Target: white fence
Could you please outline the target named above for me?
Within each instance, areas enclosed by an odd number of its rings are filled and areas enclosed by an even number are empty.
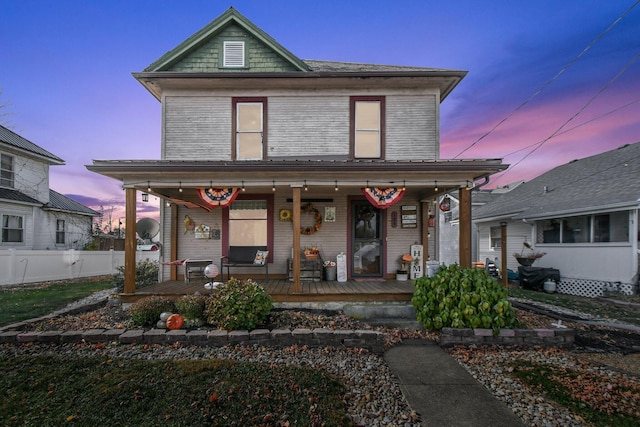
[[[81,278],[116,274],[118,267],[124,265],[124,251],[80,251],[76,250],[58,251],[50,251],[44,250],[38,251],[9,249],[0,251],[0,286],[18,285],[30,283]],[[148,260],[159,261],[159,251],[138,251],[135,256],[137,261]]]

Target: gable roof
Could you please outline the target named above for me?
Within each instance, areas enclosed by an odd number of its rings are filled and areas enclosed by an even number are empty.
[[[50,198],[48,203],[43,206],[44,210],[65,212],[83,215],[94,216],[99,216],[100,213],[90,208],[55,191],[50,189]]]
[[[0,124],[0,144],[4,143],[17,149],[31,153],[45,158],[52,163],[61,165],[65,163],[64,160],[17,134]]]
[[[28,204],[33,205],[42,205],[42,202],[39,201],[17,190],[6,188],[0,187],[0,200],[3,200],[13,202],[19,202]]]
[[[269,47],[273,51],[290,63],[296,69],[303,71],[307,70],[306,64],[281,45],[274,39],[254,24],[232,7],[230,7],[227,11],[188,38],[178,46],[166,53],[144,70],[145,72],[162,71],[167,71],[171,66],[187,56],[196,48],[217,35],[224,29],[233,24],[237,25]]]
[[[529,181],[502,195],[494,201],[476,209],[473,214],[473,220],[485,220],[501,218],[524,219],[538,219],[636,208],[640,206],[640,142],[633,144],[628,144],[603,153],[573,161],[555,168]]]

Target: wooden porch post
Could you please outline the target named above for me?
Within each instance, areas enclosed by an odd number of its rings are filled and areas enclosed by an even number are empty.
[[[125,269],[124,276],[124,294],[134,294],[136,289],[135,285],[136,275],[136,248],[137,244],[136,237],[136,189],[132,188],[127,188],[125,198],[125,218],[127,226],[125,233],[125,256],[124,265]]]
[[[469,268],[472,266],[471,255],[471,191],[464,187],[459,189],[459,262],[461,267]]]
[[[301,191],[300,187],[292,187],[293,193],[293,213],[292,217],[293,223],[293,248],[292,271],[292,293],[297,294],[302,293],[300,278],[300,234],[301,212]]]
[[[177,260],[177,244],[178,222],[177,214],[178,212],[178,207],[175,203],[171,203],[171,232],[170,239],[171,237],[170,246],[170,261]],[[170,280],[177,280],[177,266],[172,264],[170,267]]]
[[[501,228],[501,254],[502,276],[502,283],[505,288],[508,287],[508,280],[507,257],[507,222],[505,221],[500,222]]]

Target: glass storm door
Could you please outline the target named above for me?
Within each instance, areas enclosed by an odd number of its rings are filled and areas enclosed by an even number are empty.
[[[361,277],[382,277],[383,273],[382,264],[383,255],[382,257],[383,243],[382,236],[383,212],[365,200],[352,202],[352,237],[351,271],[354,278]]]

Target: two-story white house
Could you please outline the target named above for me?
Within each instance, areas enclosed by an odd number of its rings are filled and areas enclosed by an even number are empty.
[[[162,147],[160,160],[95,160],[87,169],[121,181],[126,192],[127,223],[135,222],[135,202],[140,191],[162,198],[161,219],[164,261],[189,258],[218,260],[238,247],[260,247],[268,250],[269,279],[290,279],[292,294],[300,293],[301,264],[304,248],[317,247],[323,260],[346,259],[346,279],[381,281],[394,278],[401,257],[414,243],[424,247],[420,264],[437,251],[427,219],[440,192],[458,190],[461,198],[461,264],[471,265],[470,230],[470,190],[474,183],[506,168],[499,159],[449,160],[440,158],[440,104],[465,76],[465,71],[405,66],[377,65],[300,59],[231,7],[223,14],[134,76],[162,105]],[[124,293],[135,293],[131,244],[126,245],[129,277]],[[181,266],[165,265],[161,272],[162,280],[181,279]],[[234,275],[266,276],[262,270],[236,269]],[[135,239],[134,231],[126,230],[129,243]]]
[[[37,250],[56,250],[81,249],[92,239],[92,221],[99,213],[49,188],[49,166],[64,165],[64,160],[8,129],[0,125],[0,215],[2,227],[0,249]]]

